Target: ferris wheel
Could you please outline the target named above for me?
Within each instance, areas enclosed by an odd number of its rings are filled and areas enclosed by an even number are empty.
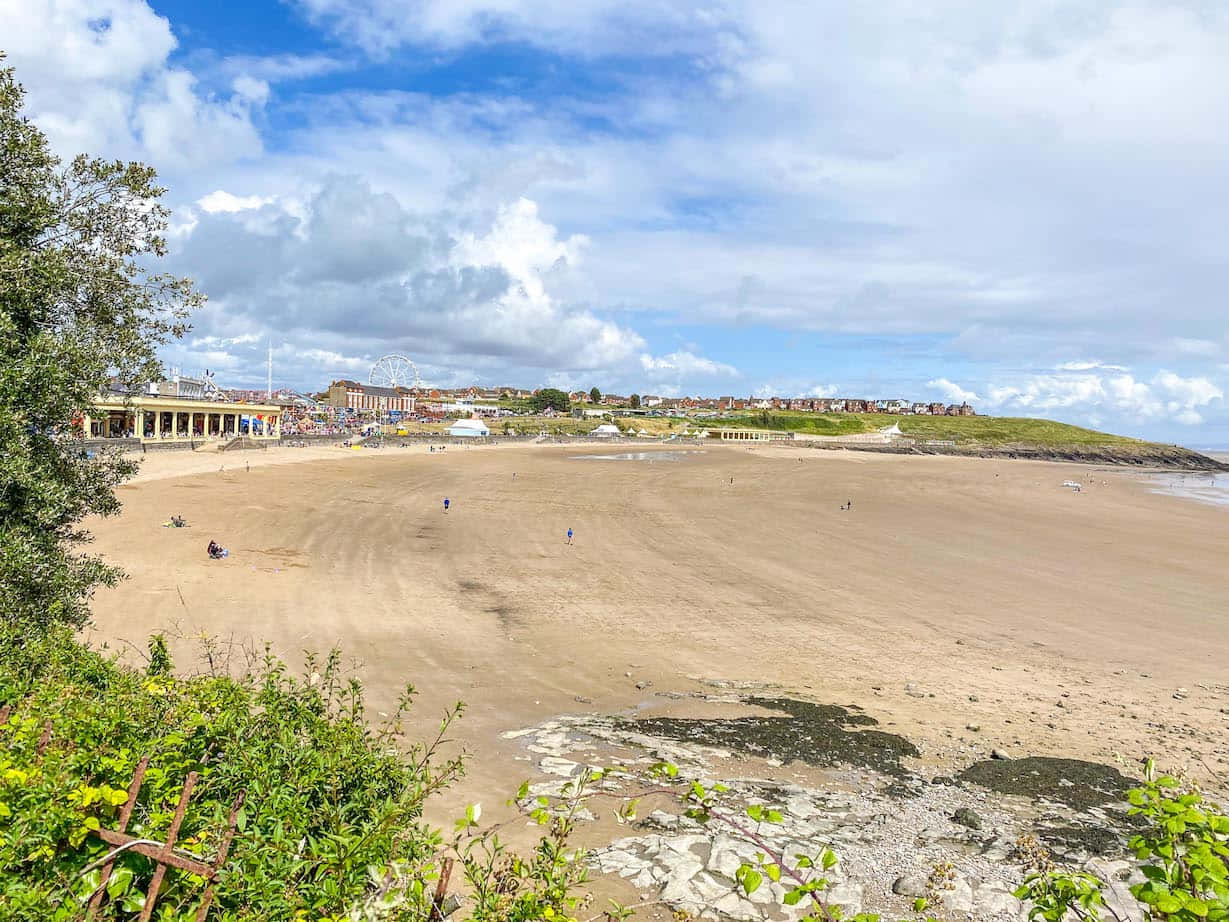
[[[421,387],[422,379],[415,364],[406,356],[398,354],[389,354],[379,358],[371,368],[369,376],[369,384],[378,386],[391,387]]]

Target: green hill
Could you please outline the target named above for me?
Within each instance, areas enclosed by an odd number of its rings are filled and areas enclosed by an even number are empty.
[[[707,428],[725,427],[789,431],[805,435],[840,436],[868,433],[896,424],[911,443],[902,443],[899,450],[913,450],[1112,463],[1127,463],[1201,469],[1220,469],[1218,462],[1187,449],[1111,434],[1045,419],[1013,417],[900,416],[887,414],[818,414],[778,411],[759,411],[702,420]]]

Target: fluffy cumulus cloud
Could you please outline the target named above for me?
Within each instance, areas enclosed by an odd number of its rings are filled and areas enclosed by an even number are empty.
[[[646,373],[654,377],[666,375],[682,377],[700,376],[705,377],[716,377],[720,376],[735,377],[739,374],[736,369],[732,366],[696,355],[689,351],[681,350],[666,355],[655,357],[646,353],[640,356],[640,363]]]
[[[1077,372],[1035,375],[1016,382],[991,384],[986,390],[985,408],[1007,412],[1024,412],[1041,415],[1074,410],[1088,418],[1151,421],[1164,419],[1187,425],[1198,425],[1204,421],[1203,410],[1223,402],[1224,390],[1205,376],[1187,377],[1163,369],[1147,379],[1140,379],[1127,372]]]
[[[946,401],[964,403],[977,403],[980,399],[975,392],[966,389],[945,378],[937,378],[927,382],[927,387],[938,392]]]
[[[552,293],[557,282],[577,270],[588,242],[581,234],[564,237],[540,217],[536,203],[523,197],[498,209],[484,230],[459,232],[440,216],[411,213],[390,193],[377,191],[360,178],[334,175],[304,197],[287,200],[215,190],[199,200],[183,230],[174,240],[174,267],[195,273],[212,298],[191,338],[180,347],[182,362],[207,359],[226,369],[241,360],[223,360],[218,353],[230,346],[257,372],[265,340],[273,341],[280,375],[320,382],[331,376],[362,376],[374,357],[387,352],[406,352],[422,362],[429,379],[450,384],[461,372],[490,380],[516,372],[536,384],[549,375],[601,372],[606,378],[633,383],[641,371],[652,370],[651,379],[680,381],[694,375],[735,374],[733,368],[685,351],[654,358],[639,333]]]
[[[177,44],[169,20],[156,14],[144,0],[54,0],[32,3],[21,0],[0,0],[0,31],[3,50],[28,90],[28,107],[59,152],[71,154],[82,151],[108,156],[149,158],[165,168],[193,168],[260,153],[263,145],[252,119],[267,102],[268,84],[246,75],[237,75],[225,94],[203,93],[193,72],[168,63]]]

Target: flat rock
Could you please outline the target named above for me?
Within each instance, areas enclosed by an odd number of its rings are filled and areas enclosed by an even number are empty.
[[[953,882],[950,889],[940,890],[937,901],[949,912],[954,913],[970,913],[973,908],[973,890],[968,880],[958,875]]]
[[[892,892],[898,895],[915,898],[926,896],[928,879],[925,875],[915,873],[899,877],[892,883]]]
[[[861,911],[863,902],[863,885],[855,881],[845,881],[829,889],[824,895],[825,900],[828,904],[842,907],[845,917],[856,915]]]

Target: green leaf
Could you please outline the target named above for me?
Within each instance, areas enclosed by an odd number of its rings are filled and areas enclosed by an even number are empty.
[[[130,887],[134,878],[134,874],[132,870],[126,867],[119,867],[113,871],[107,885],[107,892],[109,897],[114,900],[126,894]]]
[[[748,867],[743,875],[741,883],[745,892],[748,896],[756,891],[762,883],[762,875],[757,871]]]
[[[780,882],[781,870],[779,866],[775,864],[766,864],[764,867],[764,872],[768,878],[774,882]]]

